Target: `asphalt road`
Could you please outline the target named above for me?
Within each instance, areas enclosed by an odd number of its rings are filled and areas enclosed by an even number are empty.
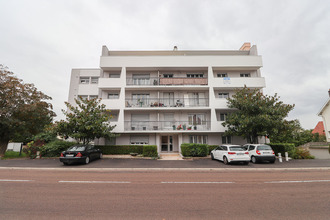
[[[329,219],[330,213],[330,170],[266,171],[247,171],[235,169],[220,171],[203,172],[195,171],[190,172],[184,171],[157,171],[139,172],[71,170],[67,169],[53,170],[41,170],[37,169],[21,170],[1,168],[0,173],[0,219],[7,219],[313,219]]]
[[[145,159],[116,159],[106,158],[99,160],[94,161],[87,165],[78,164],[76,165],[65,166],[61,163],[60,163],[58,157],[53,159],[14,159],[0,160],[0,167],[31,167],[38,168],[42,167],[49,168],[66,168],[64,169],[73,168],[141,168],[301,168],[326,167],[330,167],[330,160],[291,160],[288,162],[284,161],[280,164],[277,159],[275,164],[264,163],[260,164],[255,164],[249,163],[249,165],[236,164],[230,165],[225,165],[219,161],[213,161],[209,158],[203,159],[186,160],[174,161],[157,160]]]

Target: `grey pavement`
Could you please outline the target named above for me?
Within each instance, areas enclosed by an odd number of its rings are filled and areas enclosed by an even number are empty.
[[[27,159],[14,159],[0,160],[0,168],[8,167],[33,168],[103,168],[193,168],[191,169],[198,168],[317,168],[322,167],[330,169],[330,160],[316,160],[318,159],[310,160],[289,160],[288,162],[284,161],[281,164],[278,160],[273,164],[266,163],[254,164],[250,163],[247,165],[240,164],[236,164],[224,165],[221,161],[212,160],[208,158],[187,160],[157,160],[138,158],[140,159],[112,158],[104,158],[100,160],[93,161],[86,165],[80,164],[65,166],[60,162],[58,158]]]

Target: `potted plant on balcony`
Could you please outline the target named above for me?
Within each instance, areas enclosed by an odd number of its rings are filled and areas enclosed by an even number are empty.
[[[194,127],[194,130],[197,130],[197,126],[196,122],[193,123]]]
[[[176,126],[175,125],[172,126],[174,131],[175,129],[176,131]]]
[[[183,129],[181,123],[177,128],[177,130],[182,130]]]
[[[138,99],[138,102],[140,105],[141,108],[143,104],[143,101],[140,99]]]
[[[186,124],[183,125],[183,130],[186,130]]]
[[[192,126],[190,126],[186,129],[189,130],[193,129],[192,128]]]

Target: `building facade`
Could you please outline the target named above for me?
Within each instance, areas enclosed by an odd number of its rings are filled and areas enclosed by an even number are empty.
[[[121,135],[115,139],[111,140],[100,139],[95,141],[95,144],[114,144],[118,145],[137,144],[146,144],[157,145],[159,153],[181,152],[180,147],[181,143],[203,143],[212,145],[227,144],[242,144],[247,141],[239,137],[227,137],[223,135],[226,129],[222,124],[228,114],[234,110],[228,108],[226,98],[232,96],[237,88],[247,87],[261,89],[265,87],[265,79],[261,76],[262,58],[258,55],[256,46],[251,47],[249,43],[245,43],[239,50],[226,51],[216,50],[182,51],[175,47],[173,51],[109,51],[107,47],[103,46],[100,61],[100,68],[94,69],[72,69],[69,97],[69,103],[74,104],[74,98],[102,98],[102,102],[111,110],[112,117],[111,122],[116,125],[114,132]]]
[[[329,88],[328,95],[329,93],[329,98],[326,102],[321,109],[318,114],[318,116],[321,116],[323,120],[324,130],[326,137],[326,141],[330,143],[330,90]]]

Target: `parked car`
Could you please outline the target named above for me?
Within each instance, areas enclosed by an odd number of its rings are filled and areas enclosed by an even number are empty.
[[[269,161],[270,163],[274,163],[276,159],[275,154],[271,146],[264,144],[248,144],[244,145],[248,150],[251,160],[252,163],[256,163],[264,161]]]
[[[214,161],[214,159],[218,160],[223,161],[224,164],[228,164],[234,162],[243,162],[244,164],[248,164],[250,160],[250,157],[248,152],[247,149],[242,146],[238,145],[222,145],[218,147],[211,151],[211,157]]]
[[[101,159],[102,157],[102,153],[100,149],[98,149],[91,145],[74,145],[69,148],[65,151],[62,152],[60,157],[59,159],[61,163],[62,161],[64,165],[66,165],[74,163],[83,163],[87,164],[91,161],[97,159]]]

